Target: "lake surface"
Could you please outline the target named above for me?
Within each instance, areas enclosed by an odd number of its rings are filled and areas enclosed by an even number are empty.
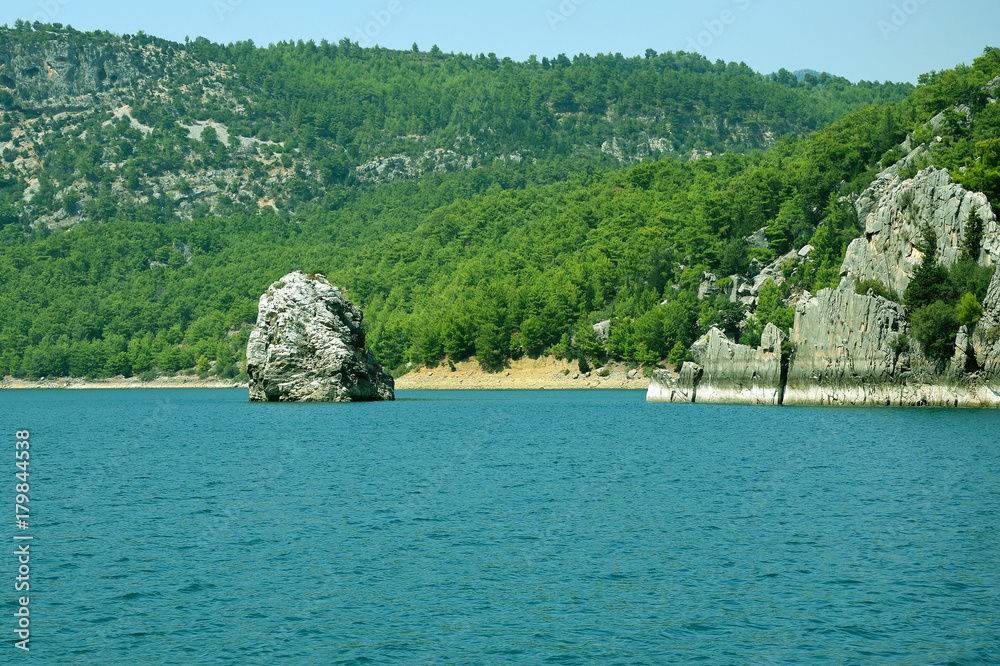
[[[972,664],[1000,662],[1000,411],[866,408],[812,408],[650,404],[636,391],[398,392],[395,404],[248,404],[246,390],[0,390],[8,509],[14,501],[14,430],[31,430],[31,657],[33,663],[327,664],[332,663],[869,663]],[[0,559],[2,663],[24,658],[13,646],[16,557]],[[17,534],[11,514],[6,533]]]

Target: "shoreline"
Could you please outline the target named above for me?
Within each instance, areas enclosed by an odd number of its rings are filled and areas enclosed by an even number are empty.
[[[512,361],[500,372],[490,373],[481,369],[477,361],[471,360],[454,363],[454,371],[446,364],[433,367],[417,366],[405,375],[395,379],[395,390],[535,390],[552,389],[557,390],[590,389],[602,390],[619,389],[648,390],[650,378],[643,376],[641,370],[631,370],[625,364],[607,363],[608,376],[599,376],[595,369],[588,373],[580,374],[576,363],[551,357],[540,357],[536,359],[524,358]]]
[[[510,362],[501,372],[493,373],[483,371],[474,359],[455,363],[455,371],[445,364],[432,367],[421,365],[395,380],[395,390],[574,390],[584,389],[607,390],[649,390],[650,378],[623,364],[607,363],[607,376],[600,376],[596,368],[587,373],[580,373],[575,361],[558,360],[553,357],[541,357],[537,359],[524,358]],[[249,389],[249,383],[239,383],[214,377],[203,379],[193,376],[180,375],[159,377],[149,381],[142,381],[136,377],[126,378],[121,376],[102,379],[91,379],[67,377],[45,378],[37,380],[23,379],[7,376],[0,379],[0,389],[147,389],[200,388],[212,389],[229,388]]]
[[[112,378],[88,380],[84,378],[61,377],[36,380],[20,379],[9,376],[0,379],[0,390],[7,389],[151,389],[174,388],[248,388],[248,383],[236,383],[231,380],[220,379],[216,377],[201,379],[196,376],[183,376],[161,377],[148,381],[143,381],[136,377],[127,378],[120,376]]]

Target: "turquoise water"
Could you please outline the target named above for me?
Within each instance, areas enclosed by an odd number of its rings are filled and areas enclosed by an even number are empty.
[[[646,404],[643,392],[399,392],[397,402],[360,404],[249,404],[244,390],[0,391],[0,423],[7,434],[8,505],[12,504],[14,429],[31,429],[32,661],[40,663],[326,664],[331,663],[847,663],[971,664],[1000,662],[1000,411],[916,409],[852,409]],[[15,557],[0,558],[2,604],[0,662],[22,658],[13,647]]]

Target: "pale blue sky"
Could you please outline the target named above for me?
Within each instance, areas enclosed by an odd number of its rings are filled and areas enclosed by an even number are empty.
[[[391,48],[409,48],[414,41],[425,50],[436,44],[445,52],[488,53],[524,60],[530,53],[545,56],[604,53],[643,54],[648,47],[660,51],[697,51],[712,59],[743,61],[761,73],[809,68],[860,80],[915,81],[919,74],[971,62],[987,46],[1000,46],[1000,2],[993,0],[714,0],[704,2],[648,0],[617,2],[610,0],[439,0],[284,0],[280,3],[253,0],[4,0],[0,9],[0,22],[12,25],[17,18],[70,24],[80,30],[103,29],[118,33],[145,32],[177,41],[203,36],[220,43],[250,39],[260,45],[283,40],[307,39],[338,41],[345,36],[364,45],[377,44]]]

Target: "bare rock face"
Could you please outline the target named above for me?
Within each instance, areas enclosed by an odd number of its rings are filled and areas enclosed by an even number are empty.
[[[703,375],[703,368],[699,365],[692,362],[685,362],[682,367],[679,376],[675,377],[666,370],[655,370],[651,378],[647,391],[647,402],[669,402],[692,403],[697,401],[697,389]]]
[[[917,246],[926,227],[934,232],[939,261],[946,266],[957,262],[970,211],[982,220],[982,248],[977,262],[987,267],[1000,261],[1000,228],[987,198],[953,183],[947,171],[928,168],[903,181],[895,165],[884,171],[854,204],[865,223],[865,235],[850,244],[842,267],[840,288],[822,290],[814,297],[806,294],[796,305],[794,324],[786,350],[782,332],[769,325],[757,350],[735,343],[713,329],[690,349],[697,362],[676,377],[662,370],[653,374],[646,400],[657,402],[734,402],[756,404],[788,404],[1000,406],[1000,271],[994,275],[983,303],[984,314],[976,324],[961,327],[956,337],[954,358],[943,369],[923,356],[911,333],[904,306],[873,294],[856,294],[854,289],[861,281],[874,280],[903,294],[922,255]],[[917,158],[925,148],[917,148],[901,164]],[[762,284],[758,277],[751,292]]]
[[[997,383],[997,393],[1000,393],[1000,270],[993,276],[983,303],[984,313],[981,319],[975,324],[967,336],[968,347],[966,353],[983,374]],[[960,341],[956,341],[956,346],[960,347]]]
[[[0,89],[6,88],[16,96],[21,107],[53,111],[90,108],[98,104],[96,95],[117,86],[130,86],[144,76],[152,76],[153,70],[144,62],[136,62],[125,53],[118,53],[106,47],[80,41],[71,36],[50,33],[48,38],[27,45],[0,43]]]
[[[691,352],[698,363],[685,363],[680,374],[676,379],[664,371],[654,372],[647,393],[647,402],[690,402],[768,404],[781,404],[783,387],[782,343],[787,338],[777,327],[769,323],[764,330],[760,347],[755,348],[735,343],[728,339],[723,331],[714,328],[692,345]]]
[[[866,280],[874,280],[902,294],[923,255],[915,247],[921,243],[923,230],[929,227],[935,234],[940,262],[947,267],[959,259],[961,243],[970,211],[974,211],[982,221],[983,243],[978,262],[986,266],[996,264],[1000,258],[1000,228],[985,195],[966,191],[960,184],[953,183],[947,171],[929,167],[909,180],[902,180],[894,170],[888,170],[868,188],[856,204],[859,214],[868,211],[863,220],[865,233],[849,245],[841,270],[841,289],[849,289]]]
[[[294,272],[273,283],[260,298],[258,319],[247,344],[247,369],[250,379],[250,401],[333,401],[340,402],[394,400],[394,381],[366,350],[361,310],[349,302],[338,288],[331,285],[323,275]]]
[[[895,402],[886,392],[893,393],[910,360],[909,352],[896,341],[908,332],[904,307],[881,297],[856,294],[852,291],[823,289],[813,298],[800,302],[796,308],[792,339],[795,351],[789,370],[783,404],[883,404]]]

